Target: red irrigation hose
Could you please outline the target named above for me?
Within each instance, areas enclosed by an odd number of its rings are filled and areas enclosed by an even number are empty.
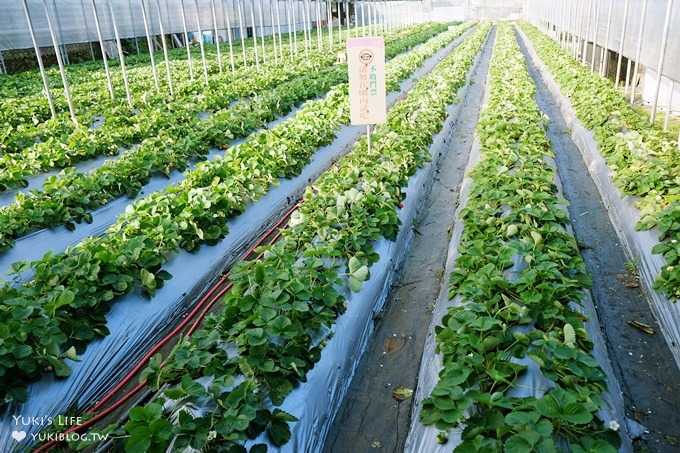
[[[112,398],[145,366],[147,361],[173,338],[200,312],[187,332],[187,337],[197,330],[205,316],[218,300],[220,300],[233,285],[231,282],[224,286],[215,296],[211,297],[226,281],[232,273],[228,272],[223,275],[199,301],[196,305],[179,324],[142,357],[135,367],[127,373],[123,379],[96,404],[85,412],[91,414],[99,409]],[[146,386],[146,381],[142,381],[129,392],[116,401],[112,405],[81,424],[73,426],[66,430],[64,434],[78,431],[93,424],[119,407],[140,391]],[[246,260],[254,251],[258,247],[268,238],[275,229],[279,228],[292,212],[299,207],[300,201],[294,205],[280,218],[278,222],[274,225],[251,246],[241,258]],[[47,451],[61,442],[51,441],[37,448],[34,453]],[[277,232],[271,242],[277,241],[281,234]],[[258,259],[263,255],[259,254]]]

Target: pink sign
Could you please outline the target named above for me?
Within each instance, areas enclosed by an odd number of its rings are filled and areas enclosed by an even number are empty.
[[[378,124],[385,122],[386,118],[385,58],[384,53],[384,41],[382,37],[366,37],[364,38],[348,38],[347,43],[349,82],[350,116],[352,125]]]

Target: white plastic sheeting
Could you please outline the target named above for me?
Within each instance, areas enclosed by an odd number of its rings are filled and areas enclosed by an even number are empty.
[[[669,1],[674,1],[669,28],[663,75],[678,82],[680,77],[680,2],[676,0],[647,0],[646,12],[643,17],[644,2],[640,0],[628,0],[628,15],[624,18],[625,0],[574,0],[562,1],[528,0],[525,18],[535,25],[540,21],[548,21],[552,24],[557,24],[558,30],[567,30],[590,42],[595,38],[597,45],[618,52],[621,40],[621,31],[625,20],[626,26],[623,47],[623,55],[627,58],[635,61],[637,53],[639,30],[644,19],[644,23],[640,64],[657,71],[667,5]],[[612,12],[609,38],[607,42],[607,29],[610,3]],[[591,22],[590,31],[586,36],[589,17]],[[600,9],[599,17],[597,17],[598,4]]]
[[[591,176],[597,187],[603,202],[607,208],[610,219],[615,227],[619,238],[625,247],[628,256],[639,258],[638,263],[638,273],[652,310],[676,362],[680,368],[680,305],[671,303],[670,300],[652,289],[653,282],[665,264],[663,256],[651,253],[651,249],[660,242],[657,228],[647,231],[636,231],[635,226],[640,219],[640,213],[635,207],[635,198],[624,195],[615,186],[611,178],[606,162],[600,153],[592,131],[588,129],[577,119],[575,110],[568,99],[562,95],[556,82],[536,53],[531,43],[520,30],[528,50],[546,85],[558,103],[567,125],[572,130],[572,138],[579,150]]]

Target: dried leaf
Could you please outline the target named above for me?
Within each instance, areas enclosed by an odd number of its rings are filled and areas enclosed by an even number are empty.
[[[403,387],[395,387],[392,392],[392,396],[396,399],[400,401],[402,401],[409,398],[413,395],[413,391],[414,390]]]

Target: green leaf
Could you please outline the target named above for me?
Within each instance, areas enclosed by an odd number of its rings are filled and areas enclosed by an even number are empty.
[[[590,422],[593,417],[591,413],[580,403],[575,402],[569,404],[564,408],[562,413],[561,418],[569,422],[576,424],[585,424]]]

